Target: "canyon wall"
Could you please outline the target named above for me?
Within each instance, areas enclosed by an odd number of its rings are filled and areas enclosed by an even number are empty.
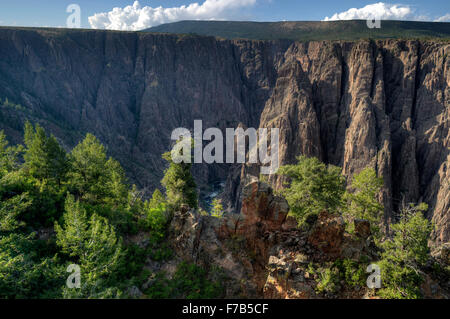
[[[149,192],[158,186],[165,167],[160,155],[171,148],[170,133],[179,126],[192,129],[195,119],[202,119],[204,127],[279,127],[281,131],[280,160],[282,164],[292,163],[299,154],[315,156],[328,163],[341,166],[348,179],[366,166],[372,166],[384,177],[385,185],[382,196],[386,209],[386,220],[391,219],[399,203],[425,201],[430,205],[429,217],[437,224],[433,239],[437,244],[450,241],[450,171],[450,135],[449,131],[450,77],[449,58],[450,46],[449,42],[392,40],[347,42],[317,42],[222,40],[209,37],[106,31],[0,28],[0,99],[18,107],[0,106],[0,127],[15,143],[20,142],[23,123],[27,119],[39,123],[54,134],[68,150],[88,132],[95,134],[108,148],[109,153],[122,163],[130,180]],[[239,203],[241,166],[194,164],[195,176],[203,193],[211,183],[229,177],[226,190],[231,203]]]

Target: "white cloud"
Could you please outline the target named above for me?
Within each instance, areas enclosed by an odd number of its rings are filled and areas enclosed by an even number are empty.
[[[440,17],[433,21],[438,22],[450,22],[450,13],[448,13],[445,15]]]
[[[413,11],[410,6],[406,5],[396,5],[380,2],[379,3],[369,4],[362,8],[352,8],[346,11],[340,13],[336,13],[330,17],[325,17],[324,21],[345,20],[359,19],[364,20],[377,18],[383,20],[422,20],[424,17],[417,17],[413,16]]]
[[[95,14],[89,17],[89,22],[92,28],[97,29],[124,30],[133,31],[140,30],[161,24],[185,20],[220,20],[229,17],[237,9],[254,5],[257,0],[205,0],[202,4],[196,3],[169,8],[159,7],[155,8],[148,6],[141,7],[139,1],[135,1],[133,5],[130,5],[123,8],[116,7],[112,11]]]

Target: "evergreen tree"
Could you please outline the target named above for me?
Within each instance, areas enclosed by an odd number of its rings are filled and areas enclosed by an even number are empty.
[[[68,195],[66,203],[66,211],[64,215],[64,225],[55,224],[55,228],[57,239],[57,243],[61,248],[64,253],[71,257],[74,263],[79,264],[81,271],[82,286],[80,291],[69,291],[66,289],[64,293],[69,297],[97,297],[115,285],[113,281],[115,272],[121,267],[123,259],[122,241],[116,234],[115,230],[106,219],[94,213],[89,219],[86,212],[79,202],[74,200],[73,196]]]
[[[64,283],[66,275],[60,261],[55,257],[40,256],[42,250],[33,235],[27,236],[20,233],[12,233],[0,237],[0,298],[16,299],[45,298],[61,298],[61,288]]]
[[[373,234],[378,238],[380,235],[380,226],[382,222],[382,216],[384,209],[383,205],[379,203],[377,197],[383,186],[383,178],[378,178],[374,168],[366,168],[358,174],[354,176],[351,186],[354,192],[346,192],[344,197],[347,203],[346,212],[352,219],[364,219],[370,222]]]
[[[26,147],[24,158],[25,162],[24,166],[28,174],[40,180],[48,180],[56,182],[59,185],[64,178],[68,168],[66,153],[59,144],[54,136],[47,136],[43,128],[36,124],[35,129],[28,121],[25,125],[25,134],[24,139]]]
[[[340,168],[330,165],[326,165],[322,163],[316,158],[308,158],[304,156],[300,156],[296,165],[287,165],[280,168],[279,174],[289,178],[290,182],[286,184],[287,187],[281,191],[290,205],[292,215],[301,223],[310,215],[316,215],[324,210],[331,212],[338,212],[342,204],[342,198],[345,191],[345,181],[341,174]]]
[[[0,201],[0,232],[9,232],[17,230],[20,227],[26,225],[23,221],[19,219],[20,214],[27,210],[27,208],[31,206],[32,200],[27,193],[22,193],[24,194],[14,196],[12,198]]]
[[[161,206],[162,205],[167,205],[166,200],[165,198],[159,189],[156,189],[153,194],[148,204],[149,208],[157,208]]]
[[[425,265],[429,258],[428,240],[433,227],[428,220],[423,216],[423,212],[427,210],[427,204],[421,204],[417,206],[412,205],[402,207],[399,222],[391,226],[393,236],[381,244],[382,249],[383,247],[382,259],[379,264],[381,268],[381,272],[383,284],[383,288],[379,291],[379,295],[385,298],[410,299],[421,298],[420,285],[423,281],[421,268]]]
[[[179,209],[181,205],[185,204],[192,208],[198,208],[198,199],[195,181],[191,173],[192,164],[183,162],[179,163],[175,163],[172,159],[172,155],[170,151],[162,156],[169,164],[169,168],[165,170],[165,175],[161,182],[166,191],[167,201],[169,205],[172,209]]]
[[[144,206],[145,218],[145,225],[150,231],[151,239],[153,243],[159,242],[164,238],[167,224],[168,220],[167,207],[167,203],[164,197],[158,189],[155,190],[151,199],[145,202]]]
[[[88,219],[86,211],[81,205],[79,201],[75,201],[73,196],[68,195],[66,201],[65,208],[65,212],[63,216],[65,228],[64,230],[59,224],[55,223],[55,229],[57,236],[57,244],[61,247],[63,252],[72,257],[84,255],[85,243],[88,237]]]
[[[107,158],[104,146],[98,141],[96,137],[91,134],[87,134],[85,139],[74,148],[69,156],[71,168],[68,174],[68,181],[72,191],[84,200],[94,202],[97,200],[106,196],[106,185],[108,182],[108,174],[106,174],[106,166]]]
[[[212,203],[212,205],[211,216],[219,218],[222,218],[224,214],[224,211],[223,206],[221,200],[217,199],[214,199]]]
[[[18,157],[22,150],[21,146],[14,147],[10,146],[3,131],[0,131],[0,179],[9,172],[16,170],[19,166],[18,161]]]
[[[99,203],[104,202],[113,205],[126,205],[128,193],[123,170],[118,162],[111,158],[107,159],[106,151],[103,145],[99,142],[97,138],[91,134],[87,134],[85,139],[73,149],[70,155],[71,170],[68,174],[68,182],[73,192],[78,195],[81,199],[90,203]]]

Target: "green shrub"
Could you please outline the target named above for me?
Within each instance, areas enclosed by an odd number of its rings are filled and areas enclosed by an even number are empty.
[[[318,280],[316,288],[316,291],[320,293],[335,293],[339,288],[339,272],[337,268],[331,267],[333,268],[329,268],[321,269],[321,270],[318,274]]]
[[[341,280],[344,280],[347,286],[354,288],[355,287],[365,287],[368,274],[366,273],[367,263],[363,263],[351,260],[352,259],[344,259],[336,261],[335,265],[338,267]]]

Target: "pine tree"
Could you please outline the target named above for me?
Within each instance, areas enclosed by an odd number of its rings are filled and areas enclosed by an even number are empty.
[[[10,146],[3,131],[0,131],[0,179],[7,173],[17,169],[19,166],[18,161],[18,157],[22,150],[22,146]]]
[[[280,168],[279,174],[289,178],[290,182],[286,184],[286,188],[282,192],[290,206],[291,212],[301,224],[309,215],[316,215],[324,210],[331,212],[338,212],[342,204],[342,198],[345,191],[345,181],[342,176],[340,168],[322,163],[316,158],[308,158],[304,156],[300,156],[296,165],[287,165]]]
[[[351,186],[353,190],[352,192],[346,192],[344,197],[347,203],[346,212],[347,215],[354,219],[364,219],[370,221],[372,233],[378,238],[380,235],[380,226],[382,222],[382,216],[384,209],[383,205],[379,203],[377,197],[383,186],[383,178],[378,178],[374,168],[366,168],[358,174],[354,176]]]
[[[59,260],[55,257],[47,257],[39,258],[39,252],[42,248],[33,235],[26,236],[20,233],[11,233],[5,236],[0,236],[0,298],[13,299],[34,299],[38,298],[49,299],[61,298],[60,290],[64,283],[66,275],[65,270],[61,265]]]
[[[212,205],[211,216],[219,218],[222,218],[224,214],[224,211],[223,206],[221,200],[217,199],[214,199],[212,203]]]
[[[79,264],[82,274],[82,286],[81,291],[75,293],[74,297],[94,297],[112,285],[112,280],[115,272],[121,267],[123,259],[123,251],[121,238],[117,236],[113,227],[109,224],[108,220],[94,213],[89,219],[86,212],[80,202],[74,200],[73,196],[68,195],[66,203],[66,211],[64,215],[64,222],[63,227],[56,223],[55,228],[57,239],[57,243],[65,254],[72,258],[73,262]]]
[[[425,265],[429,258],[429,251],[428,242],[432,227],[429,221],[422,214],[429,208],[423,203],[417,206],[411,205],[401,207],[400,220],[391,226],[392,236],[382,243],[381,246],[383,248],[382,259],[379,263],[381,269],[381,273],[383,284],[383,288],[379,291],[379,295],[385,298],[411,299],[422,298],[420,286],[423,281],[421,268]]]
[[[185,204],[192,208],[198,208],[198,199],[195,181],[191,173],[192,164],[183,162],[179,163],[175,163],[172,159],[172,155],[170,151],[162,156],[169,164],[169,168],[165,170],[165,175],[161,182],[161,183],[166,190],[167,202],[172,209],[179,209],[181,205]]]
[[[24,194],[14,196],[12,198],[0,201],[0,232],[9,232],[17,230],[20,227],[26,224],[19,218],[22,213],[32,204],[32,200],[27,193],[22,193]]]
[[[76,256],[80,257],[84,254],[85,246],[88,236],[88,219],[86,211],[77,200],[77,203],[72,195],[68,195],[65,204],[65,212],[63,216],[65,228],[64,230],[59,224],[55,223],[55,229],[57,236],[57,244],[61,247],[63,252],[72,257]]]
[[[68,174],[68,182],[73,192],[77,194],[82,199],[91,203],[104,203],[111,204],[111,206],[126,205],[127,201],[128,193],[123,170],[119,163],[115,160],[111,158],[107,158],[105,147],[100,143],[96,137],[91,134],[87,134],[85,139],[72,150],[70,157],[71,168]]]
[[[148,203],[149,208],[157,208],[161,206],[162,205],[167,205],[166,200],[165,198],[159,189],[156,189],[153,194],[151,200],[150,198],[149,205]]]
[[[35,129],[28,121],[25,125],[25,134],[24,138],[26,147],[24,158],[25,162],[24,166],[29,175],[41,180],[48,180],[56,182],[59,185],[64,178],[68,168],[66,153],[59,144],[54,136],[47,136],[43,128],[36,124]]]

